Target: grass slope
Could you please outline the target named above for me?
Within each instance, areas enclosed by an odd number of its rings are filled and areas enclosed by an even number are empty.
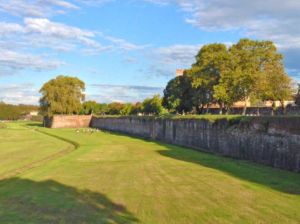
[[[101,132],[92,134],[83,132],[77,133],[71,129],[54,130],[39,128],[40,131],[50,134],[43,137],[53,144],[61,144],[62,139],[77,143],[79,147],[62,157],[54,159],[21,175],[0,180],[0,223],[154,223],[256,223],[300,223],[300,174],[293,173],[212,155],[198,152],[184,148],[155,142],[150,142],[126,136]],[[25,137],[33,135],[42,136],[42,133],[36,133],[32,130],[19,130],[19,134],[14,139],[15,144],[21,144]],[[45,141],[33,143],[32,151]],[[28,152],[19,150],[20,155]]]
[[[53,138],[29,129],[23,126],[22,127],[23,123],[19,123],[9,123],[5,129],[0,129],[0,159],[1,157],[0,176],[1,178],[11,176],[13,176],[17,173],[39,165],[53,157],[55,157],[61,153],[68,150],[72,150],[74,147],[64,141],[53,140]]]

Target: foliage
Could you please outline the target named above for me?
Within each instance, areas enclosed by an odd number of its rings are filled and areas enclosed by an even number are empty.
[[[188,76],[184,75],[185,76],[180,76],[173,79],[169,81],[164,91],[164,95],[162,103],[162,105],[166,108],[171,112],[177,112],[181,113],[191,111],[193,106],[192,98],[193,96],[193,91],[190,78]]]
[[[130,103],[128,103],[124,105],[120,112],[121,115],[130,115],[132,111],[133,107],[134,106]]]
[[[191,78],[192,85],[195,90],[194,92],[196,93],[193,98],[195,107],[197,108],[207,106],[212,103],[216,103],[219,101],[214,98],[214,86],[218,84],[221,76],[226,73],[229,68],[230,57],[227,48],[224,44],[207,44],[209,45],[204,45],[196,56],[196,62],[192,66],[192,67],[189,71],[188,69],[186,74]]]
[[[300,106],[300,84],[298,84],[298,88],[297,93],[295,97],[295,103]]]
[[[83,114],[90,115],[88,114],[101,115],[136,115],[142,112],[141,105],[141,103],[134,103],[136,104],[128,103],[124,104],[119,102],[114,102],[109,104],[103,103],[98,103],[94,101],[87,101],[82,104],[82,108],[80,113]]]
[[[95,101],[85,101],[82,105],[81,112],[79,113],[87,115],[94,114],[95,114],[99,113],[101,106],[100,108],[100,104],[99,104]]]
[[[137,115],[141,113],[142,113],[142,103],[138,102],[134,104],[133,103],[131,110],[130,115]]]
[[[108,104],[108,108],[107,113],[109,115],[121,115],[121,112],[124,108],[124,104],[118,102],[115,102]]]
[[[16,120],[21,119],[32,111],[38,111],[39,107],[38,106],[30,105],[22,105],[24,104],[17,105],[5,104],[4,102],[0,102],[0,120]]]
[[[56,78],[51,80],[44,84],[40,90],[42,96],[40,99],[40,104],[41,110],[43,115],[47,115],[50,116],[54,114],[79,114],[81,107],[81,102],[84,100],[85,96],[83,92],[85,90],[85,86],[84,82],[79,79],[75,77],[61,76],[56,77]]]
[[[192,65],[190,69],[185,70],[184,75],[171,80],[168,84],[164,92],[164,98],[163,105],[172,112],[182,112],[184,107],[187,112],[192,112],[194,107],[198,113],[203,113],[204,108],[208,108],[212,104],[219,105],[221,110],[225,106],[228,112],[235,102],[244,101],[244,114],[246,111],[247,101],[255,102],[272,101],[279,101],[283,104],[284,100],[291,100],[293,93],[293,87],[291,78],[285,73],[283,62],[283,56],[277,52],[275,45],[270,41],[258,41],[247,39],[242,39],[237,43],[228,48],[223,44],[209,44],[202,47],[196,57],[196,62]]]
[[[155,95],[151,98],[147,98],[143,101],[142,106],[142,110],[144,114],[149,115],[159,115],[164,112],[164,109],[162,105],[162,97],[161,99],[160,95]]]

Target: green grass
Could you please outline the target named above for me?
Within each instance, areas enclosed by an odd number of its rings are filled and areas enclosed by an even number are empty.
[[[0,180],[0,223],[148,223],[153,224],[198,223],[300,223],[300,174],[280,170],[199,152],[180,147],[143,140],[117,134],[102,132],[95,133],[77,132],[72,129],[49,129],[16,123],[6,129],[0,130],[0,153],[1,163],[0,170],[3,174],[7,168],[1,166],[3,161],[10,160],[9,164],[14,164],[16,169],[25,164],[16,156],[12,157],[8,156],[11,150],[16,150],[19,156],[36,156],[37,152],[43,151],[39,158],[50,155],[55,151],[65,147],[73,147],[73,149],[41,163],[37,166],[28,170],[24,169],[18,174]]]
[[[8,126],[4,123],[0,122],[0,129],[8,128],[6,127]]]

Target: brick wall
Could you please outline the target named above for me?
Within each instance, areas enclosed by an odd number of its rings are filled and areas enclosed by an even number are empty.
[[[44,125],[45,127],[54,128],[82,128],[89,127],[92,117],[91,115],[54,115],[54,116],[50,118],[48,117],[44,118]]]

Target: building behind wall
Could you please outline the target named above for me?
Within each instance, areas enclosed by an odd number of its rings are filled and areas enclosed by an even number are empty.
[[[176,77],[183,76],[185,70],[183,69],[176,69]]]

